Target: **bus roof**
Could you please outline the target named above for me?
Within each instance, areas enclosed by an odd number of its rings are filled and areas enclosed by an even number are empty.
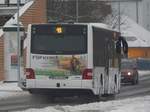
[[[101,23],[91,23],[92,26],[104,29],[109,30],[115,31],[118,32],[117,30],[112,29],[109,25]]]
[[[119,32],[119,31],[112,29],[109,25],[102,23],[74,23],[72,22],[68,23],[54,22],[55,23],[51,22],[53,23],[41,23],[37,24],[37,23],[31,25],[40,25],[53,24],[67,24],[74,25],[72,24],[79,25],[89,25],[94,27],[103,29],[112,31]]]

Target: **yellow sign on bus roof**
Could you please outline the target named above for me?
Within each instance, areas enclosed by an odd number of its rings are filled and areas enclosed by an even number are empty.
[[[60,27],[56,27],[55,31],[56,29],[56,33],[60,33],[58,34],[63,33],[63,31],[62,27],[58,26]]]

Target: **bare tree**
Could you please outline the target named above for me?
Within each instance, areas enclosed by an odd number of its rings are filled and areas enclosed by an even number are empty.
[[[78,11],[79,9],[78,16],[78,21],[81,22],[99,22],[103,21],[104,17],[111,13],[111,6],[107,4],[105,3],[107,2],[103,2],[96,0],[98,1],[89,0],[83,1],[85,0],[81,0],[79,1],[78,2]],[[48,1],[47,5],[48,9],[47,13],[49,21],[50,20],[59,20],[64,21],[71,20],[76,21],[76,0],[48,0]]]
[[[108,24],[112,29],[119,29],[119,24],[121,28],[122,24],[123,25],[125,26],[125,23],[127,28],[128,27],[129,27],[126,23],[127,19],[124,13],[124,11],[123,9],[120,13],[120,15],[119,15],[117,10],[113,9],[112,8],[112,13],[106,16],[103,22],[104,23]],[[120,22],[119,20],[120,18]]]

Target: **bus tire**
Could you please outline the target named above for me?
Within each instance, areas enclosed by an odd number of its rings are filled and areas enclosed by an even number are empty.
[[[115,94],[106,94],[102,95],[103,102],[104,101],[113,100],[115,100]]]
[[[30,89],[27,91],[31,94],[35,94],[35,92],[31,89]]]

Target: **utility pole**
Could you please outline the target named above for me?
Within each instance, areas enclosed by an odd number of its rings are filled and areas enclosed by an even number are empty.
[[[139,9],[138,2],[138,1],[136,1],[136,20],[138,24],[139,22],[139,14],[138,7]]]
[[[17,0],[17,38],[18,42],[17,40],[18,47],[17,45],[18,49],[17,47],[17,52],[18,66],[18,84],[20,80],[20,29],[19,16],[20,2],[20,0]]]
[[[80,1],[76,0],[76,22],[78,22],[79,14],[79,2]]]
[[[120,28],[121,19],[120,12],[120,1],[118,1],[118,21],[119,27],[118,25],[119,33],[121,29]]]

